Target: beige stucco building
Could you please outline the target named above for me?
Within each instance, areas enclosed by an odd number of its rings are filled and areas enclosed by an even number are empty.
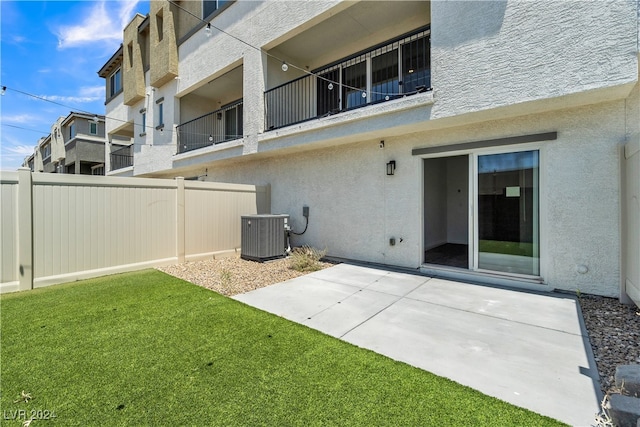
[[[558,289],[640,300],[640,235],[638,197],[640,159],[639,8],[637,0],[577,2],[311,1],[196,1],[184,2],[152,1],[149,16],[137,15],[124,31],[122,46],[98,73],[106,80],[107,174],[154,177],[177,177],[236,183],[270,184],[272,213],[288,213],[295,232],[304,229],[303,205],[310,209],[306,234],[294,237],[292,243],[326,248],[330,256],[408,268],[434,275],[541,290]],[[129,165],[116,164],[112,154],[124,149],[133,156]]]

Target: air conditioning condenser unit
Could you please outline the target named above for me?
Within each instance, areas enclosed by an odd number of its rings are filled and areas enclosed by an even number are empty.
[[[282,258],[286,256],[286,236],[285,232],[288,221],[289,215],[257,214],[259,215],[245,215],[241,216],[241,258],[261,262],[278,258]]]

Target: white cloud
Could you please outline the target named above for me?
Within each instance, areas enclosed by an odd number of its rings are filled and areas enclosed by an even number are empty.
[[[2,123],[12,123],[23,124],[33,122],[39,119],[35,116],[30,114],[16,114],[12,115],[2,115]]]
[[[115,2],[107,2],[103,0],[94,4],[90,10],[86,18],[78,25],[66,26],[62,26],[57,29],[56,34],[58,37],[58,48],[62,49],[81,46],[98,42],[104,42],[115,45],[119,44],[122,40],[122,32],[125,26],[131,19],[132,12],[137,5],[138,0],[127,0]],[[107,3],[118,5],[114,8],[110,7],[106,7]]]
[[[104,86],[86,86],[80,88],[77,95],[70,96],[56,95],[40,95],[40,97],[50,101],[72,104],[79,103],[88,103],[98,101],[105,98],[105,91]]]
[[[85,96],[90,96],[94,97],[103,98],[105,95],[105,88],[102,84],[98,86],[91,86],[81,87],[80,90],[80,95]]]
[[[62,103],[72,104],[77,103],[88,103],[98,101],[101,97],[93,96],[72,96],[50,95],[44,95],[40,97],[46,100]]]
[[[4,155],[11,156],[15,156],[24,157],[33,154],[34,150],[34,146],[20,145],[6,147],[8,146],[3,147],[5,151]]]

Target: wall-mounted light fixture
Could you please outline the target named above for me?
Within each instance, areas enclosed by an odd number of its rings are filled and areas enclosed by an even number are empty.
[[[210,37],[212,34],[212,28],[210,23],[207,23],[206,27],[205,28],[205,33],[207,37]]]
[[[1,95],[5,95],[7,88],[6,86],[2,86],[2,88],[0,92]]]
[[[386,165],[386,174],[389,175],[394,175],[396,167],[396,161],[394,160],[390,160]]]
[[[385,143],[384,140],[381,140],[379,144],[379,148],[382,149],[385,147]]]
[[[288,67],[289,68],[287,63],[283,61],[281,67],[282,71],[284,72],[288,71]]]

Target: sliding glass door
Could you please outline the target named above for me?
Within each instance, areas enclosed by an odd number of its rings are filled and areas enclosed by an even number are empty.
[[[540,154],[537,150],[502,152],[484,150],[472,151],[461,155],[429,158],[424,160],[424,263],[438,266],[479,271],[487,271],[511,275],[540,277],[540,185],[539,172]]]
[[[481,269],[536,276],[540,275],[539,210],[539,152],[535,150],[477,156],[477,268]]]

